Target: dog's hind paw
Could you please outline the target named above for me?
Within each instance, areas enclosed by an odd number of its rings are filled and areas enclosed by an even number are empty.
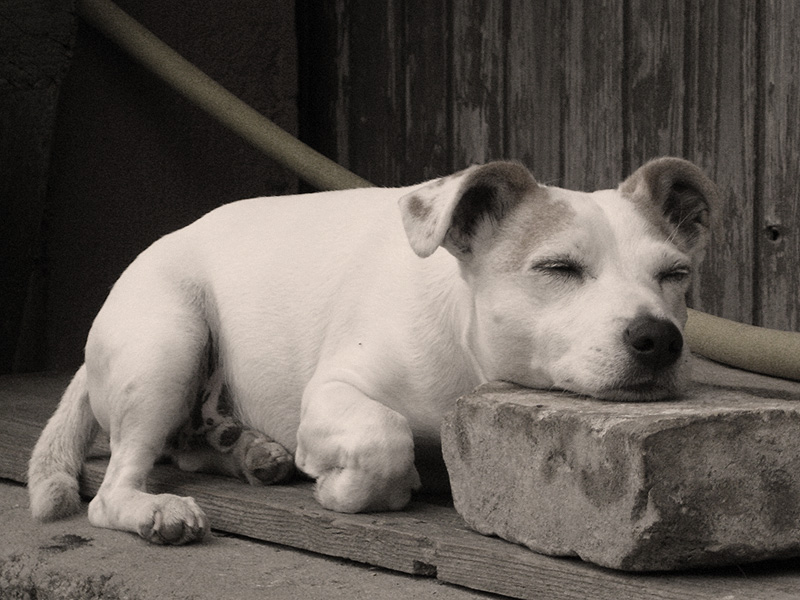
[[[170,494],[156,495],[156,502],[151,518],[140,526],[138,532],[140,536],[149,541],[157,544],[180,545],[200,540],[210,531],[209,523],[204,513],[191,497],[181,497]]]
[[[294,472],[294,458],[284,447],[267,437],[253,432],[246,433],[252,433],[252,437],[242,444],[240,463],[240,469],[243,477],[252,485],[271,485],[288,479]]]

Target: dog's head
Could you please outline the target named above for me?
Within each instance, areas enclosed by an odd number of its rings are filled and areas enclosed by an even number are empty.
[[[661,158],[642,166],[616,189],[585,193],[540,185],[522,165],[505,162],[489,163],[429,183],[400,200],[403,221],[411,246],[423,258],[442,246],[457,258],[470,295],[465,338],[485,378],[505,380],[532,387],[562,389],[606,399],[627,400],[658,399],[678,394],[687,383],[689,355],[681,333],[686,320],[685,294],[707,238],[711,211],[716,202],[715,186],[695,165],[677,158]]]

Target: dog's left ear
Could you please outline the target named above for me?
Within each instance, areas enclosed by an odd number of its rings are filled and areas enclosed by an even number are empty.
[[[402,197],[399,201],[403,224],[411,246],[416,254],[424,258],[430,255],[441,245],[458,258],[462,259],[470,255],[479,226],[487,220],[492,224],[498,223],[529,192],[538,185],[529,171],[519,163],[498,161],[469,168],[449,176],[429,182],[422,187]]]
[[[689,253],[696,254],[702,250],[707,240],[712,216],[718,204],[718,196],[716,187],[700,168],[688,161],[672,157],[663,157],[649,162],[642,166],[620,185],[619,189],[622,194],[628,196],[647,211],[654,207],[659,211],[658,217],[667,228],[669,236],[675,236],[677,242]]]

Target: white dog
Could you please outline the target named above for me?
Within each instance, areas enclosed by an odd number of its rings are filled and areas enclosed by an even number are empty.
[[[225,385],[238,422],[271,438],[294,457],[297,468],[316,480],[316,496],[322,505],[341,512],[402,509],[419,483],[413,448],[437,443],[441,420],[458,396],[489,380],[505,380],[536,388],[553,388],[615,400],[651,400],[678,394],[686,382],[689,356],[681,334],[686,317],[685,297],[693,262],[704,245],[716,189],[697,167],[681,159],[663,158],[644,165],[615,190],[584,193],[540,185],[522,165],[497,161],[417,186],[394,189],[365,189],[247,200],[223,206],[189,226],[157,241],[134,261],[112,289],[89,334],[84,361],[39,440],[30,462],[29,481],[32,513],[39,519],[55,518],[79,507],[77,480],[86,450],[97,424],[110,433],[111,457],[103,483],[89,507],[89,519],[97,526],[129,530],[160,543],[182,543],[202,537],[209,525],[193,499],[145,492],[146,477],[168,441],[189,419],[195,399],[209,380],[204,366],[211,348],[218,388]],[[184,450],[184,464],[191,463],[191,450]]]

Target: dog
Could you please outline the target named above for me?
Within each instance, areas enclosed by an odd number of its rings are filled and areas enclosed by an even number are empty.
[[[416,186],[390,189],[372,188],[245,200],[222,206],[192,224],[155,242],[134,260],[113,287],[89,332],[84,360],[39,439],[30,460],[28,481],[32,514],[37,519],[52,519],[79,509],[78,479],[87,446],[99,426],[110,434],[111,458],[102,484],[89,506],[89,520],[96,526],[132,531],[156,543],[179,544],[203,538],[209,521],[191,498],[147,493],[144,485],[154,462],[198,410],[202,418],[209,396],[227,395],[228,416],[210,429],[241,426],[264,437],[258,443],[274,445],[266,461],[278,470],[266,479],[280,480],[292,465],[315,481],[315,496],[323,507],[342,512],[401,510],[421,483],[415,464],[415,448],[436,447],[442,418],[459,396],[490,380],[504,380],[532,388],[553,389],[615,401],[656,400],[681,394],[689,377],[690,355],[681,335],[687,316],[685,298],[691,275],[707,240],[716,193],[713,183],[692,162],[666,157],[646,163],[615,189],[586,193],[539,184],[525,167],[515,162],[491,162]],[[186,469],[206,461],[188,445],[177,451]]]

